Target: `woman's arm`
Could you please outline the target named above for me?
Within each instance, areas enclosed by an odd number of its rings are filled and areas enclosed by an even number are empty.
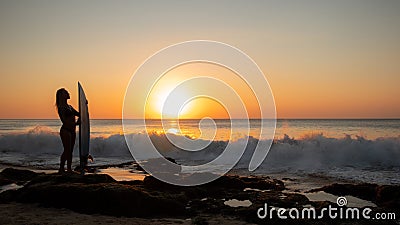
[[[71,110],[74,116],[80,117],[80,113],[71,106],[70,105],[71,109]]]

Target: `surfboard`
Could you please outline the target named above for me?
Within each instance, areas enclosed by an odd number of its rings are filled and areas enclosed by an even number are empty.
[[[78,91],[80,119],[81,122],[79,126],[79,146],[80,164],[81,172],[84,173],[84,169],[86,166],[88,162],[89,153],[90,133],[90,124],[88,106],[86,96],[81,84],[78,81]]]

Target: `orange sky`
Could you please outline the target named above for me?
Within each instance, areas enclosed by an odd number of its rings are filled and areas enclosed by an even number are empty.
[[[179,104],[175,106],[173,104],[165,106],[163,104],[170,93],[172,94],[172,98],[182,98],[183,101],[188,100],[196,93],[196,89],[207,89],[207,96],[196,98],[188,103],[183,109],[180,118],[201,118],[205,117],[220,118],[239,118],[238,113],[240,105],[244,104],[250,118],[260,118],[260,107],[255,96],[250,88],[238,75],[228,69],[221,66],[209,63],[189,63],[177,67],[166,73],[154,86],[150,93],[146,107],[146,118],[159,118],[162,113],[164,118],[171,117],[174,107],[181,108]],[[224,82],[226,86],[234,90],[241,99],[241,102],[236,102],[234,96],[223,96],[229,94],[223,86],[222,88],[222,83],[215,88],[210,88],[211,82]],[[195,85],[182,83],[193,77],[200,78],[204,78],[203,82],[191,82]],[[171,93],[179,84],[183,86],[177,94]],[[137,112],[142,111],[138,108]]]
[[[400,65],[397,61],[400,57],[400,1],[344,1],[295,1],[291,2],[267,1],[250,4],[244,1],[195,2],[161,1],[157,4],[136,1],[115,3],[99,1],[95,3],[76,1],[63,2],[7,1],[0,2],[0,80],[0,118],[57,118],[54,103],[55,91],[62,86],[71,91],[71,105],[77,108],[77,80],[83,84],[89,101],[89,107],[92,118],[121,118],[122,107],[125,90],[133,73],[144,60],[162,48],[183,41],[198,39],[217,40],[237,47],[254,59],[266,76],[274,94],[278,118],[400,118]],[[215,76],[229,81],[245,97],[250,115],[257,118],[258,113],[253,100],[246,89],[221,68],[176,68],[169,79],[192,75]],[[199,99],[197,103],[193,102],[188,117],[225,117],[227,112],[218,109],[218,104]],[[164,88],[174,85],[174,81],[165,84]],[[150,107],[157,102],[152,100]],[[203,106],[215,105],[208,108]]]

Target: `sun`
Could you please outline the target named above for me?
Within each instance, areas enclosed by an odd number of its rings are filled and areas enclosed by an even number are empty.
[[[184,117],[187,117],[190,112],[190,106],[186,102],[190,101],[190,96],[187,90],[181,89],[176,89],[172,86],[168,87],[169,86],[164,86],[161,88],[157,87],[153,88],[152,92],[150,94],[147,102],[148,108],[151,113],[152,117],[167,119],[176,119]]]

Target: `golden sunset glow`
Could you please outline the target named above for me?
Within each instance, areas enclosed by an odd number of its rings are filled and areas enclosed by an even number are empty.
[[[71,93],[70,103],[77,109],[77,81],[81,82],[88,98],[91,118],[121,118],[125,91],[133,73],[148,57],[163,48],[184,41],[201,39],[220,41],[239,48],[252,58],[264,73],[274,94],[278,118],[400,118],[400,75],[399,60],[400,38],[400,26],[399,1],[390,1],[385,4],[376,1],[369,4],[357,0],[353,2],[341,1],[304,3],[271,1],[253,3],[228,1],[184,4],[175,1],[152,4],[134,1],[117,4],[104,2],[100,4],[67,4],[60,2],[49,3],[30,1],[20,4],[13,1],[0,2],[1,55],[0,66],[1,81],[0,86],[0,118],[58,118],[54,106],[56,89],[63,87]],[[132,107],[146,107],[146,118],[161,118],[164,101],[177,84],[193,76],[209,76],[223,81],[234,89],[242,99],[251,118],[260,118],[260,112],[257,102],[250,89],[238,76],[227,69],[216,65],[189,64],[175,68],[163,76],[150,94],[146,106],[138,106],[131,102]],[[201,99],[189,101],[179,114],[179,118],[198,118],[206,115],[217,118],[228,117],[227,109],[210,99]],[[202,86],[190,86],[173,97],[178,101],[191,96],[191,91]],[[166,105],[163,117],[173,117],[174,105]],[[231,116],[236,117],[235,104],[228,101],[225,105],[232,105]],[[214,90],[209,95],[218,95],[220,90]],[[334,9],[343,9],[340,15]]]
[[[164,75],[157,81],[148,95],[146,109],[146,118],[155,119],[163,118],[168,119],[173,119],[180,118],[184,119],[209,117],[214,118],[236,118],[241,117],[236,114],[240,105],[244,106],[248,112],[249,116],[253,118],[260,118],[259,106],[252,90],[242,78],[228,69],[218,65],[207,63],[188,63],[175,68]],[[220,95],[224,95],[224,93],[220,93],[218,89],[214,90],[206,95],[197,96],[193,94],[199,89],[205,89],[207,86],[207,82],[186,84],[185,82],[189,81],[193,78],[202,78],[214,80],[216,79],[220,82],[229,87],[241,98],[241,102],[234,102],[233,99],[227,98],[227,102],[219,102]],[[168,96],[172,99],[170,102],[166,103]]]
[[[149,96],[147,104],[150,112],[149,113],[149,117],[152,118],[162,117],[165,118],[179,118],[184,116],[190,113],[190,108],[186,106],[187,107],[181,107],[180,105],[172,104],[164,104],[173,89],[173,87],[169,87],[171,88],[164,88],[164,90],[154,89],[153,88],[153,92]],[[187,93],[183,92],[179,92],[174,95],[175,99],[173,99],[173,103],[179,101],[182,97],[182,99],[186,99],[187,97]],[[181,109],[177,115],[176,116],[175,110],[176,108]]]

